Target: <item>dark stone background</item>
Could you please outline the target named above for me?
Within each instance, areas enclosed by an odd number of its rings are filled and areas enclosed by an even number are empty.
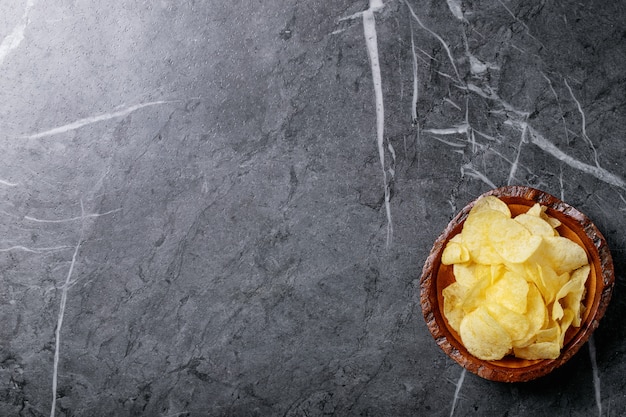
[[[617,416],[626,414],[624,298],[625,211],[626,7],[621,1],[388,1],[374,12],[383,89],[385,184],[377,146],[374,92],[361,12],[370,7],[366,1],[95,1],[4,0],[0,6],[0,228],[0,416],[51,416],[56,330],[59,324],[56,416],[88,416],[458,416]],[[588,215],[605,234],[614,255],[617,282],[612,303],[594,338],[596,355],[585,346],[568,364],[543,379],[523,384],[499,384],[466,374],[436,346],[421,317],[417,285],[422,265],[435,238],[459,209],[487,189],[508,184],[530,185],[559,196]],[[384,187],[389,189],[393,236],[388,244]],[[416,120],[412,122],[413,82],[417,81]]]

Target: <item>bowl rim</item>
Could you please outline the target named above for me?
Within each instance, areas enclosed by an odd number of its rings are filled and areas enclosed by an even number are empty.
[[[431,334],[440,348],[450,357],[467,370],[485,379],[501,382],[523,382],[532,380],[546,375],[567,362],[587,341],[598,325],[605,312],[611,297],[615,280],[612,257],[606,240],[592,221],[580,211],[549,193],[527,186],[504,186],[487,191],[469,203],[454,216],[442,233],[438,236],[424,264],[420,281],[420,302],[424,318]],[[592,318],[584,321],[561,352],[557,359],[534,360],[512,359],[522,365],[514,368],[499,365],[497,361],[483,361],[469,354],[450,331],[438,306],[438,287],[437,282],[440,266],[441,255],[449,239],[461,231],[465,220],[476,201],[485,196],[493,196],[507,200],[507,205],[530,205],[537,203],[547,207],[549,213],[560,213],[559,217],[566,218],[573,232],[582,239],[586,239],[593,245],[582,245],[596,270],[596,290],[593,302],[597,307]],[[593,259],[599,259],[599,264],[594,264]]]

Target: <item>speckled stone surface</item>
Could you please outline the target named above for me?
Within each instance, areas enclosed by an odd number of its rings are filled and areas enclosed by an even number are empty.
[[[618,1],[348,1],[81,1],[4,0],[0,5],[0,340],[0,416],[467,416],[618,416],[626,414],[624,301],[626,181],[626,4]],[[418,275],[435,239],[459,209],[484,191],[507,184],[529,185],[555,195],[585,213],[605,235],[615,259],[616,283],[613,299],[593,339],[563,367],[542,379],[522,384],[494,383],[465,372],[439,349],[425,325],[419,306]]]

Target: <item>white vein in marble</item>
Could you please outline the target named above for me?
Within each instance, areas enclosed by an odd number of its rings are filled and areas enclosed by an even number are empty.
[[[135,105],[125,108],[121,110],[89,117],[80,119],[70,123],[32,134],[28,134],[23,136],[24,139],[38,139],[68,132],[79,129],[85,126],[100,122],[127,116],[132,113],[143,108],[153,106],[171,103],[175,101],[154,101]]]
[[[515,177],[519,163],[519,160],[524,142],[526,142],[527,129],[523,129],[520,136],[520,140],[518,145],[516,151],[515,159],[511,165],[507,182],[507,185],[512,185],[515,179]]]
[[[16,245],[5,248],[0,248],[0,252],[8,252],[19,251],[31,253],[38,253],[51,252],[63,250],[70,248],[67,246],[46,247],[34,248],[28,247],[21,245]]]
[[[521,25],[525,30],[527,35],[534,40],[539,44],[545,49],[545,46],[534,36],[530,33],[530,30],[528,26],[520,19],[516,16],[510,8],[506,6],[506,5],[502,0],[498,0],[498,1],[514,20]]]
[[[601,167],[589,165],[574,158],[564,152],[525,122],[521,122],[520,127],[522,130],[526,127],[528,129],[530,142],[534,144],[543,150],[571,167],[593,176],[600,180],[623,189],[626,189],[626,183],[623,179]]]
[[[461,373],[459,378],[456,384],[456,386],[454,394],[450,413],[450,417],[453,417],[454,415],[457,404],[460,397],[460,393],[466,374],[466,369],[464,368]]]
[[[461,174],[462,176],[466,175],[480,180],[491,188],[497,188],[494,182],[489,179],[485,174],[479,171],[474,167],[473,167],[471,163],[467,163],[461,167]]]
[[[8,181],[0,179],[0,185],[6,186],[9,187],[15,187],[19,185],[18,183],[15,183]]]
[[[588,344],[590,359],[592,367],[592,374],[594,390],[594,394],[596,403],[598,410],[598,416],[602,417],[601,387],[596,356],[596,351],[595,342],[592,334],[588,341]]]
[[[413,29],[413,25],[414,24],[410,23],[411,45],[412,59],[413,81],[413,91],[411,105],[411,121],[413,126],[416,126],[418,123],[417,108],[418,96],[419,91],[418,68],[417,55],[415,49],[415,43]]]
[[[82,242],[82,232],[77,244],[76,244],[68,272],[64,284],[61,288],[61,298],[55,332],[55,342],[52,379],[52,399],[50,413],[50,417],[54,417],[56,412],[56,407],[58,383],[58,372],[60,355],[61,333],[66,307],[69,288],[71,287],[71,281],[73,272],[75,267],[79,249]]]
[[[0,66],[8,55],[21,44],[25,36],[25,31],[29,21],[28,17],[30,11],[34,4],[34,0],[27,0],[26,6],[22,16],[19,22],[8,35],[4,38],[0,44]]]
[[[592,141],[589,137],[586,132],[586,119],[585,114],[580,103],[575,96],[571,87],[565,78],[564,83],[568,90],[571,96],[574,101],[581,116],[581,124],[582,136],[584,140],[588,143],[592,150],[594,155],[594,160],[597,167],[600,167],[597,150]]]
[[[448,44],[442,37],[422,23],[421,19],[418,16],[407,0],[404,1],[407,6],[409,10],[411,15],[422,28],[436,38],[440,43],[446,52],[456,75],[456,78],[458,82],[462,83],[462,79],[455,63],[452,53]]]
[[[121,211],[121,209],[116,209],[101,213],[94,213],[86,214],[83,216],[74,217],[63,219],[41,219],[30,216],[24,216],[24,219],[32,222],[43,223],[66,223],[78,221],[82,221],[88,218],[95,218],[115,213]]]
[[[451,12],[455,17],[461,21],[465,22],[466,20],[463,13],[462,3],[458,0],[447,0],[447,3],[449,8]]]
[[[556,100],[560,115],[564,128],[565,139],[567,144],[569,144],[569,130],[567,127],[567,123],[565,119],[562,105],[558,95],[549,77],[545,73],[541,72],[542,77],[546,80],[551,91]]]
[[[390,197],[390,189],[387,177],[387,171],[385,162],[384,141],[384,107],[382,87],[382,80],[380,68],[376,27],[374,12],[382,8],[383,4],[381,0],[371,0],[369,8],[362,13],[364,34],[371,68],[375,97],[377,143],[380,162],[383,174],[385,208],[387,219],[387,247],[391,242],[393,234],[393,227],[391,214]],[[395,159],[393,148],[389,145],[390,150],[394,159]],[[391,174],[393,177],[393,170]]]
[[[567,154],[547,139],[537,131],[526,121],[529,115],[529,112],[517,109],[513,106],[499,97],[499,95],[490,87],[481,88],[474,84],[468,82],[467,89],[483,97],[497,102],[505,110],[501,112],[508,118],[504,121],[504,124],[514,127],[521,132],[527,131],[529,141],[547,153],[570,166],[576,169],[593,176],[600,180],[626,190],[626,182],[618,176],[597,165],[593,166],[578,160]],[[492,113],[498,113],[496,110]]]
[[[464,122],[448,128],[432,128],[424,129],[423,132],[432,134],[437,135],[446,135],[467,134],[470,129],[469,123]]]

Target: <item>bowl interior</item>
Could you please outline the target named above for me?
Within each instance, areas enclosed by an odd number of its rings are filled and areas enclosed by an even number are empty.
[[[564,363],[584,344],[598,325],[598,321],[605,311],[613,284],[613,265],[605,240],[595,226],[580,212],[550,195],[527,187],[506,187],[486,193],[498,197],[508,205],[513,216],[525,212],[537,202],[547,207],[547,214],[559,220],[562,224],[557,229],[560,235],[569,238],[583,247],[587,254],[591,269],[587,282],[583,305],[581,326],[577,328],[570,327],[566,334],[563,348],[558,359],[550,360],[525,360],[510,356],[494,361],[484,361],[472,356],[461,343],[459,335],[449,326],[443,314],[443,301],[442,290],[455,280],[451,266],[440,264],[441,254],[450,238],[461,232],[465,220],[473,204],[472,202],[457,215],[437,241],[425,266],[421,282],[422,286],[421,291],[422,307],[428,326],[440,347],[451,357],[467,369],[487,379],[508,382],[525,381],[543,376]]]

